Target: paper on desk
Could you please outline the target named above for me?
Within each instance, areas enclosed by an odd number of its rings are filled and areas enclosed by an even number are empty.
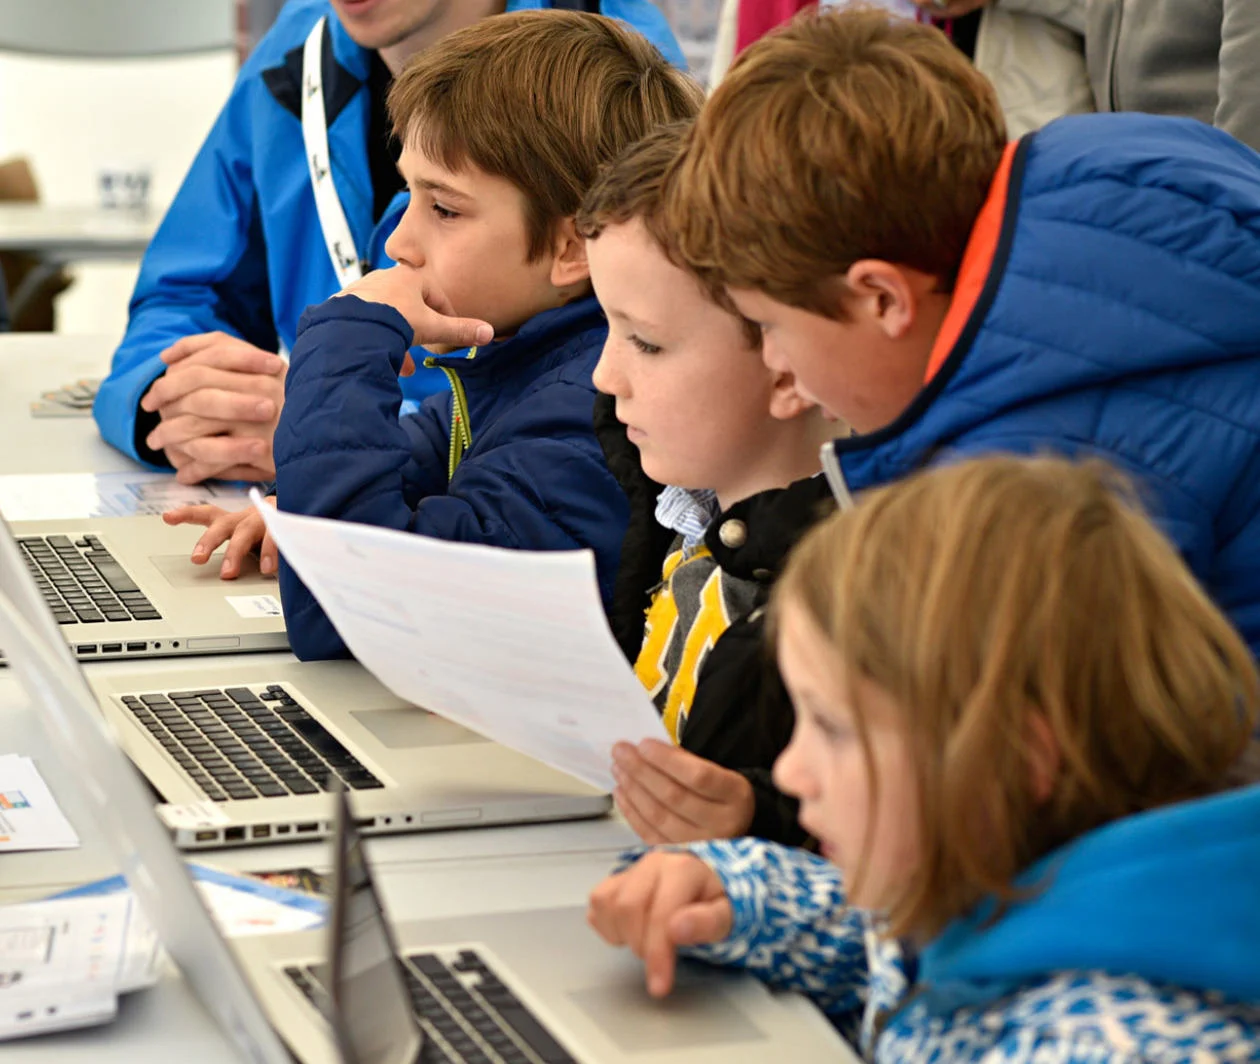
[[[209,483],[181,486],[171,474],[137,472],[104,474],[79,473],[30,475],[26,474],[0,475],[0,511],[8,521],[53,520],[157,514],[178,506],[209,503],[234,511],[250,505],[244,492],[234,487]]]
[[[140,916],[130,893],[94,897],[51,899],[0,908],[0,1039],[109,1021],[116,1012],[116,995],[156,982],[161,953],[150,927]]]
[[[0,852],[75,848],[81,844],[75,831],[63,814],[32,760],[18,755],[0,755]]]
[[[652,737],[670,741],[657,712],[619,650],[604,619],[591,552],[530,552],[455,543],[398,531],[283,513],[266,504],[259,509],[281,552],[319,602],[355,657],[395,694],[607,791],[612,789],[611,748],[614,743]]]
[[[272,885],[253,876],[238,875],[198,863],[189,863],[188,867],[197,888],[221,932],[229,938],[260,934],[305,930],[322,925],[327,917],[328,901],[308,892]],[[87,898],[130,893],[124,876],[115,876],[80,886],[56,895],[57,899]]]

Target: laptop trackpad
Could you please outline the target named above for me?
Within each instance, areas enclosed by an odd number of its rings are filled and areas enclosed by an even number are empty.
[[[398,749],[458,745],[488,741],[483,737],[445,719],[418,708],[409,707],[400,709],[351,711],[351,716],[388,749]]]
[[[630,985],[621,982],[570,992],[569,996],[620,1050],[626,1054],[729,1045],[766,1040],[766,1034],[739,1010],[722,987],[723,978],[710,972],[698,973],[684,966],[679,969],[676,985],[667,998],[658,1001],[648,996],[641,979]]]
[[[243,589],[261,587],[274,588],[276,584],[275,576],[264,576],[260,573],[256,556],[248,554],[242,563],[240,576],[233,581],[221,581],[219,575],[222,558],[217,555],[204,565],[194,565],[188,555],[160,555],[150,556],[150,561],[173,587],[180,588],[192,587],[203,588],[215,586],[227,593],[234,593],[233,589]]]

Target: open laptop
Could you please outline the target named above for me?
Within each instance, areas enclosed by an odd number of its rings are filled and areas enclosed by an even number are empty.
[[[754,980],[688,967],[677,991],[664,1004],[647,998],[640,966],[628,952],[605,947],[585,925],[581,908],[507,911],[448,920],[404,921],[389,933],[353,828],[359,809],[339,817],[340,913],[333,922],[343,939],[339,980],[353,979],[379,956],[382,935],[412,1004],[412,1024],[399,1014],[396,990],[388,1022],[403,1030],[401,1052],[411,1052],[420,1029],[420,1061],[562,1064],[571,1060],[592,1064],[761,1064],[772,1055],[801,1064],[857,1061],[825,1019],[803,999],[773,995]],[[197,892],[165,826],[156,817],[149,792],[96,711],[92,695],[48,617],[19,585],[15,595],[0,576],[0,642],[10,647],[14,673],[41,710],[40,718],[61,765],[94,800],[98,830],[127,878],[150,922],[200,1000],[244,1059],[259,1064],[289,1064],[287,1045],[303,1064],[395,1064],[393,1038],[377,1049],[380,1055],[346,1058],[346,1037],[370,1024],[384,1028],[375,994],[344,993],[333,1023],[319,1005],[330,970],[327,936],[318,932],[250,937],[225,944]],[[366,950],[374,918],[378,945]],[[0,536],[0,552],[12,552],[11,540]],[[324,795],[325,817],[334,814]]]
[[[237,943],[240,956],[276,1029],[302,1064],[400,1064],[471,1061],[516,1064],[636,1061],[645,1064],[732,1064],[776,1058],[796,1063],[857,1061],[824,1019],[803,1000],[772,995],[752,980],[687,965],[680,966],[677,989],[665,1002],[648,998],[640,964],[626,951],[607,948],[586,925],[583,910],[575,908],[486,914],[456,920],[389,922],[379,898],[346,795],[337,794],[332,915],[325,931],[255,937]]]
[[[355,792],[362,831],[382,833],[597,817],[609,811],[612,799],[590,786],[395,697],[355,662],[262,664],[244,659],[238,664],[206,663],[153,673],[100,672],[90,678],[94,694],[120,745],[166,803],[159,811],[182,849],[201,849],[319,837],[332,831],[325,792],[338,785]],[[33,579],[18,554],[15,542],[0,521],[0,592],[25,605],[57,637]]]
[[[58,624],[62,636],[82,660],[275,650],[289,648],[275,579],[259,574],[256,559],[249,558],[240,579],[220,581],[216,562],[196,567],[189,558],[201,528],[167,525],[156,515],[129,517],[17,522],[11,526],[24,564]]]

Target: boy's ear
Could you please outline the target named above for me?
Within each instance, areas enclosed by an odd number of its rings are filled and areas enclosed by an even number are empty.
[[[791,420],[816,407],[816,403],[802,395],[797,389],[795,375],[785,370],[772,370],[769,412],[773,418],[784,421]]]
[[[914,279],[902,268],[882,260],[864,259],[853,263],[843,277],[845,292],[845,308],[853,316],[876,326],[890,339],[901,339],[914,326],[918,312],[919,293]]]
[[[590,273],[586,253],[586,240],[577,232],[574,217],[565,217],[556,224],[553,237],[551,283],[554,287],[563,289],[589,280]]]

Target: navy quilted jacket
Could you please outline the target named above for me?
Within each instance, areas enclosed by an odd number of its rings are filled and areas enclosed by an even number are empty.
[[[275,437],[278,506],[285,511],[405,530],[449,540],[531,550],[593,549],[605,604],[610,597],[628,514],[625,497],[606,465],[593,429],[594,388],[590,379],[606,336],[606,323],[593,297],[533,317],[513,338],[490,345],[469,360],[463,353],[435,360],[457,371],[467,397],[473,441],[448,484],[448,464],[452,394],[431,395],[415,414],[398,418],[402,396],[398,376],[413,331],[395,309],[346,295],[307,310],[301,320],[286,383],[286,399]],[[280,585],[291,647],[304,660],[347,656],[348,650],[309,591],[282,558]]]
[[[1223,133],[1189,119],[1117,114],[1066,117],[1023,139],[993,189],[992,246],[978,225],[959,279],[939,370],[903,416],[883,431],[830,444],[849,492],[888,483],[934,460],[998,451],[1101,456],[1137,478],[1153,515],[1255,651],[1260,651],[1260,156]]]

